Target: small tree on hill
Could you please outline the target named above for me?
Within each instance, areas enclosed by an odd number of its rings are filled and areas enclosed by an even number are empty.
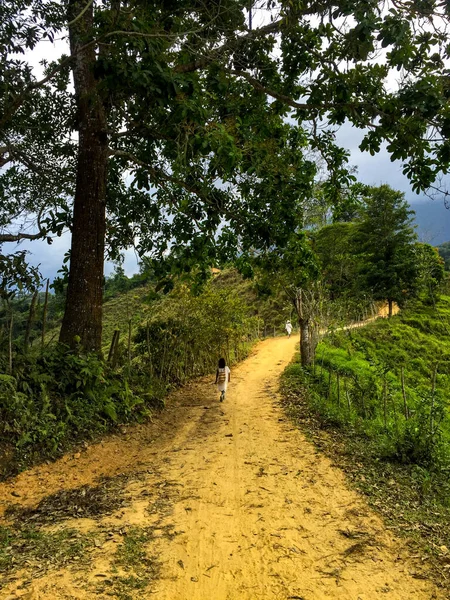
[[[338,222],[324,227],[317,232],[314,237],[314,250],[320,260],[322,268],[322,274],[329,287],[330,294],[332,299],[348,295],[354,296],[357,292],[357,287],[359,268],[358,260],[355,250],[355,245],[353,240],[356,230],[356,223],[352,222]]]
[[[418,275],[418,268],[415,251],[416,234],[412,220],[413,212],[405,200],[404,194],[391,188],[387,184],[382,186],[369,188],[362,213],[362,219],[359,225],[356,240],[360,248],[360,255],[363,260],[361,267],[361,272],[365,280],[365,284],[375,300],[387,300],[389,305],[389,316],[392,316],[392,306],[395,301],[401,306],[407,298],[415,294],[415,282]]]
[[[445,275],[444,260],[440,255],[438,249],[428,244],[420,243],[415,243],[416,258],[418,267],[417,288],[417,293],[419,297],[425,304],[434,305],[438,299],[440,287]]]

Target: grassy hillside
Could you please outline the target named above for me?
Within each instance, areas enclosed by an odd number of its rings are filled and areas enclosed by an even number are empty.
[[[324,452],[348,474],[349,480],[365,494],[372,505],[380,512],[395,531],[416,539],[425,560],[430,559],[444,579],[447,560],[443,553],[450,544],[450,421],[448,400],[450,396],[450,296],[442,298],[436,307],[419,307],[407,310],[389,320],[381,319],[362,328],[330,334],[319,344],[314,368],[306,372],[295,361],[286,369],[282,381],[283,396],[287,412]]]
[[[138,326],[157,320],[167,311],[172,312],[177,310],[176,292],[165,295],[156,293],[154,285],[148,284],[120,294],[104,303],[103,336],[103,351],[107,354],[114,330],[119,329],[123,340],[128,334],[129,321],[131,318],[133,335],[137,332]],[[231,290],[246,304],[248,317],[256,317],[255,330],[259,337],[276,335],[284,333],[284,324],[287,318],[291,318],[291,308],[285,299],[272,296],[258,297],[254,282],[243,279],[235,269],[230,268],[224,270],[213,278],[208,285],[215,290],[222,291]]]
[[[296,371],[297,366],[291,366],[285,377],[306,377],[311,387],[311,400],[325,421],[348,427],[376,442],[379,453],[385,457],[405,462],[412,462],[426,466],[449,461],[447,445],[450,440],[450,423],[446,402],[450,395],[450,297],[444,296],[435,308],[423,306],[405,311],[390,320],[379,320],[360,329],[333,332],[318,345],[314,372],[307,375]]]

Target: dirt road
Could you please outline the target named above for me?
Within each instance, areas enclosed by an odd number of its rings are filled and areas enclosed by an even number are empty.
[[[322,600],[373,600],[377,598],[427,600],[441,597],[429,581],[422,579],[416,565],[357,494],[347,487],[343,474],[313,448],[282,414],[277,402],[278,377],[294,354],[296,339],[278,338],[261,342],[252,356],[234,370],[227,400],[220,404],[214,387],[207,381],[186,387],[169,405],[162,418],[149,425],[133,428],[75,455],[24,473],[14,481],[0,486],[0,506],[10,506],[6,519],[16,525],[32,520],[49,537],[66,532],[85,544],[76,556],[66,550],[66,560],[43,558],[30,553],[28,561],[5,580],[0,599],[22,597],[29,599],[154,598],[161,600]],[[99,476],[109,477],[98,486]]]

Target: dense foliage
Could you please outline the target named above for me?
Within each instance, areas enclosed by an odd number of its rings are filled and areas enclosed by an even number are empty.
[[[413,297],[418,268],[414,248],[416,237],[412,223],[412,213],[403,194],[385,185],[369,189],[362,207],[362,216],[356,231],[356,243],[359,247],[358,255],[362,263],[359,270],[363,280],[363,286],[375,300],[387,300],[389,304],[389,314],[392,315],[392,305],[394,301],[402,307],[408,297]]]
[[[450,242],[447,242],[442,244],[438,247],[439,255],[444,259],[445,265],[445,269],[450,272]]]
[[[69,351],[61,346],[57,346],[15,361],[14,375],[0,375],[0,461],[1,475],[8,475],[23,464],[59,455],[74,441],[92,437],[95,433],[107,431],[114,423],[126,421],[149,414],[142,399],[133,394],[128,384],[119,373],[112,372],[106,364],[93,355],[87,356]]]
[[[3,68],[0,83],[0,228],[0,243],[34,238],[49,239],[69,227],[73,233],[65,314],[60,340],[72,346],[78,336],[86,349],[101,349],[103,259],[105,246],[116,256],[119,249],[136,243],[140,253],[149,252],[159,259],[171,247],[179,267],[208,266],[218,259],[251,249],[283,244],[312,197],[317,170],[316,154],[322,155],[326,173],[322,191],[330,203],[339,200],[339,188],[351,179],[346,167],[348,152],[336,147],[332,127],[348,121],[366,131],[360,148],[376,154],[385,140],[391,157],[401,162],[416,191],[427,189],[450,165],[448,133],[448,87],[444,76],[449,52],[446,25],[448,8],[439,2],[351,2],[334,4],[280,0],[256,5],[240,0],[200,3],[190,0],[175,3],[72,0],[64,3],[47,0],[5,0],[0,7],[0,53]],[[44,75],[38,80],[29,57],[55,38],[66,44],[62,53],[43,64]],[[392,73],[403,73],[397,90],[391,90]],[[36,222],[33,231],[26,228],[31,218]]]
[[[336,222],[320,227],[314,219],[305,233],[303,222],[294,227],[285,243],[272,247],[264,252],[258,251],[249,256],[240,256],[241,269],[255,270],[260,286],[275,294],[282,293],[295,312],[301,333],[300,355],[303,366],[313,363],[319,331],[336,324],[362,319],[373,312],[374,302],[383,300],[388,302],[390,316],[394,302],[402,307],[415,298],[431,303],[435,302],[444,273],[441,259],[431,246],[417,243],[410,211],[402,193],[394,190],[387,185],[373,187],[356,184],[348,189],[336,210],[329,214]]]

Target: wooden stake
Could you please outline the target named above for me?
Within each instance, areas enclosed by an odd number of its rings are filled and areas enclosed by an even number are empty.
[[[131,317],[128,321],[128,376],[130,376],[131,364],[131,347],[132,327],[132,322]]]
[[[347,401],[347,406],[349,414],[350,416],[351,408],[350,397],[347,384],[347,378],[344,378],[344,385],[345,393]]]
[[[328,381],[327,400],[328,399],[330,398],[331,389],[332,377],[332,371],[330,367]]]
[[[49,285],[49,279],[47,279],[45,297],[43,313],[42,325],[41,346],[42,351],[44,348],[44,343],[46,330],[46,326],[47,312],[48,307]]]
[[[8,303],[10,311],[10,315],[9,336],[8,350],[9,352],[9,373],[12,374],[13,370],[13,354],[12,349],[13,327],[13,310],[12,306]]]
[[[340,407],[340,375],[338,371],[337,373],[337,397],[338,407]]]
[[[404,368],[402,365],[401,370],[401,378],[402,394],[403,398],[404,414],[406,420],[408,420],[410,415],[409,413],[409,409],[407,403],[404,375]]]
[[[116,360],[116,356],[117,352],[116,352],[118,344],[120,332],[121,331],[117,329],[115,330],[114,330],[112,339],[109,351],[108,356],[107,362],[113,367],[115,366]]]
[[[431,399],[430,414],[430,434],[433,439],[434,436],[434,404],[435,396],[436,380],[438,365],[436,364],[433,372],[432,379]]]
[[[27,323],[26,330],[24,338],[24,352],[27,353],[32,324],[33,324],[35,313],[36,303],[39,292],[40,291],[36,290],[32,297]]]
[[[148,357],[149,355],[150,372],[150,377],[154,376],[153,375],[153,368],[151,351],[150,336],[149,324],[147,320],[146,335],[147,347]],[[185,347],[185,372],[186,370],[186,345]]]

